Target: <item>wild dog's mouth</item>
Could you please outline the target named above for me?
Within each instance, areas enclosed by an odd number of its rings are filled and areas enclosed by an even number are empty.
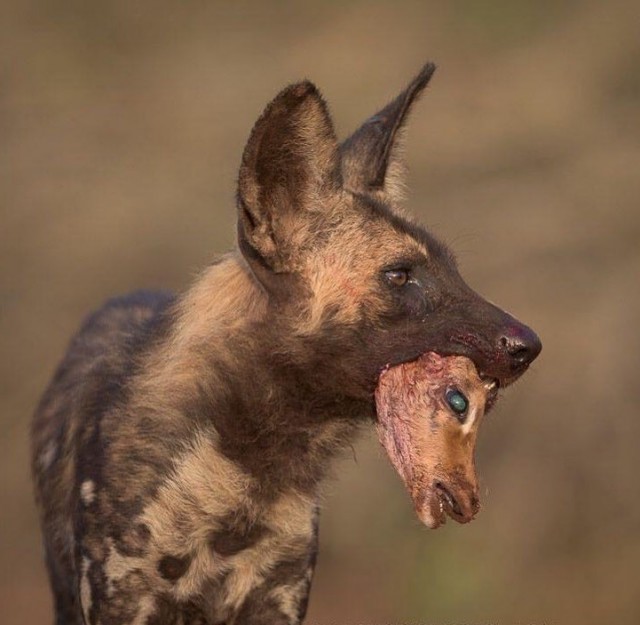
[[[479,508],[474,461],[474,452],[477,430],[484,412],[496,402],[500,385],[496,379],[486,376],[479,376],[474,365],[469,359],[459,356],[442,357],[434,353],[428,352],[415,361],[388,368],[380,375],[376,391],[377,425],[379,439],[392,464],[402,479],[413,501],[417,516],[427,527],[436,528],[443,524],[447,516],[459,523],[466,523],[473,519]],[[453,390],[468,402],[453,406],[447,399]]]

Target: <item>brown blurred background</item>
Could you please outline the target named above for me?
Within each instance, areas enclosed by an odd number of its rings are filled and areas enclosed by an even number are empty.
[[[506,395],[484,427],[478,461],[483,483],[483,512],[474,523],[431,532],[419,526],[402,487],[371,435],[357,444],[354,457],[340,463],[328,491],[321,529],[321,552],[308,621],[313,624],[634,624],[640,622],[640,409],[640,7],[638,2],[525,0],[368,2],[169,2],[4,0],[0,7],[0,337],[0,622],[6,625],[50,623],[50,605],[28,475],[27,430],[31,412],[69,338],[85,314],[107,297],[142,286],[183,289],[203,265],[233,244],[235,176],[244,142],[263,105],[286,83],[306,76],[316,81],[329,101],[342,137],[395,94],[428,58],[439,62],[439,71],[412,119],[408,135],[409,208],[457,249],[464,275],[477,290],[532,325],[543,337],[544,352],[529,374]]]

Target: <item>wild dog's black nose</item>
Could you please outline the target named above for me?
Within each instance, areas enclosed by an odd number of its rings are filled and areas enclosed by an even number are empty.
[[[508,327],[506,332],[499,338],[501,348],[506,351],[512,363],[513,369],[521,369],[531,364],[539,354],[542,348],[541,341],[535,332],[526,326],[519,324]]]

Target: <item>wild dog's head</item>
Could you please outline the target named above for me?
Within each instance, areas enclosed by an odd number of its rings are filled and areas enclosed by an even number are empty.
[[[316,87],[307,81],[287,87],[269,104],[254,127],[243,156],[238,185],[238,236],[240,249],[271,302],[283,347],[293,364],[312,370],[320,388],[344,396],[371,399],[381,371],[387,366],[414,360],[427,351],[470,357],[484,379],[494,379],[503,387],[518,378],[538,355],[542,345],[533,331],[477,294],[461,278],[450,250],[422,227],[401,215],[398,209],[400,160],[398,141],[410,109],[431,78],[435,67],[429,63],[397,98],[366,122],[345,142],[338,144],[328,110]]]

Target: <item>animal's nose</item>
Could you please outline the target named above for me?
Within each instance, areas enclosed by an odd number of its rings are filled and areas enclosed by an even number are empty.
[[[522,369],[531,364],[539,354],[542,348],[541,341],[535,332],[528,327],[522,324],[516,324],[508,327],[499,340],[501,348],[505,350],[515,370]]]

